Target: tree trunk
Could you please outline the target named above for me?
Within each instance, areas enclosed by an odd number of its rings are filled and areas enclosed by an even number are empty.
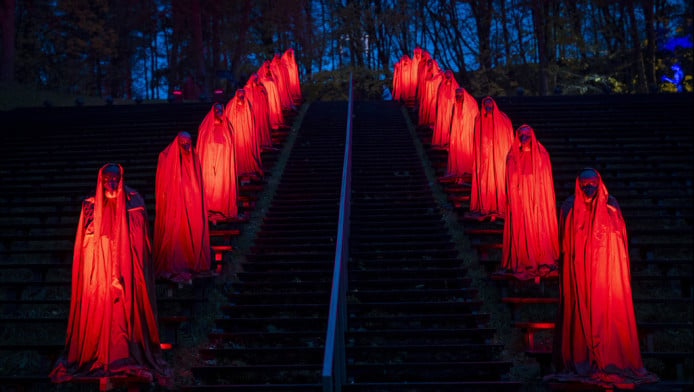
[[[220,87],[217,83],[218,80],[217,75],[217,71],[223,69],[220,63],[221,43],[222,38],[221,33],[223,17],[222,11],[216,4],[210,16],[212,32],[210,45],[211,49],[210,61],[212,74],[211,74],[214,79],[214,86],[213,84],[214,91]]]
[[[568,16],[572,30],[570,34],[575,40],[575,44],[579,52],[579,58],[582,62],[587,58],[586,51],[585,39],[582,30],[581,22],[587,16],[579,13],[576,2],[571,0],[563,2],[568,9]]]
[[[644,56],[646,71],[646,80],[649,87],[649,91],[657,91],[657,83],[655,66],[656,62],[655,55],[656,57],[656,40],[655,25],[654,4],[654,0],[642,0],[642,6],[645,19],[646,37],[647,41],[646,48],[646,52]]]
[[[208,96],[207,76],[205,70],[205,63],[203,53],[202,26],[202,15],[199,0],[191,0],[191,16],[192,38],[192,51],[191,55],[195,67],[194,78],[196,83],[201,89],[201,93]]]
[[[388,48],[390,47],[389,42],[389,36],[387,32],[386,25],[384,22],[384,10],[381,0],[377,0],[374,2],[375,6],[375,24],[374,28],[376,35],[375,37],[378,51],[378,68],[384,70],[389,69],[389,54]]]
[[[14,68],[15,46],[15,11],[16,5],[15,0],[3,0],[0,4],[0,21],[2,41],[0,45],[0,81],[14,81]]]
[[[470,2],[473,15],[476,21],[479,46],[479,59],[480,69],[484,79],[481,84],[483,89],[489,89],[490,75],[492,67],[490,39],[491,39],[492,4],[492,0],[479,0]]]
[[[236,80],[239,80],[241,64],[241,59],[246,51],[247,45],[246,47],[247,33],[249,28],[250,16],[252,5],[250,0],[244,0],[241,12],[238,19],[241,22],[236,26],[236,36],[238,37],[238,41],[233,45],[233,49],[230,61],[231,61],[231,70],[233,75]]]
[[[517,34],[518,47],[519,51],[519,56],[523,65],[527,65],[527,61],[525,47],[523,43],[523,39],[524,31],[522,27],[521,20],[521,16],[514,18],[515,29]]]
[[[507,18],[506,5],[505,7],[506,0],[500,0],[501,21],[504,46],[504,51],[505,59],[504,63],[506,68],[511,64],[511,52],[510,43],[509,32],[507,24]]]
[[[630,32],[633,49],[633,53],[636,70],[636,88],[638,93],[648,93],[648,86],[646,78],[646,74],[644,64],[638,31],[637,23],[634,10],[634,6],[632,1],[626,1],[627,12],[628,14],[630,26]]]
[[[532,0],[532,17],[537,45],[539,71],[538,94],[544,96],[548,94],[549,69],[549,51],[548,44],[549,38],[548,17],[548,2],[541,0]]]

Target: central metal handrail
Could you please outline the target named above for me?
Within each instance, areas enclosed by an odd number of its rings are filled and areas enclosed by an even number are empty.
[[[348,259],[350,223],[351,169],[352,135],[353,91],[352,74],[350,73],[345,149],[343,163],[342,179],[339,210],[339,218],[329,312],[326,335],[322,377],[323,392],[339,392],[346,378],[345,338],[346,322],[347,265]]]

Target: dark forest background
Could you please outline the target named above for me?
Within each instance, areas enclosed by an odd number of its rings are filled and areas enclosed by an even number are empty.
[[[417,45],[427,50],[443,69],[453,69],[459,83],[474,95],[632,93],[674,92],[673,86],[660,82],[663,75],[671,76],[670,65],[679,62],[686,76],[685,88],[692,92],[692,1],[625,0],[284,0],[0,0],[0,84],[36,90],[58,91],[73,96],[94,97],[124,100],[160,100],[169,98],[174,89],[195,88],[195,96],[204,99],[219,88],[228,95],[266,60],[290,47],[294,49],[305,99],[340,98],[347,75],[354,72],[358,94],[366,98],[380,98],[384,85],[390,88],[393,65],[404,54],[410,55]]]

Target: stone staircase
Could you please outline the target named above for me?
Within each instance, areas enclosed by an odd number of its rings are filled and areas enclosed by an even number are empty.
[[[215,321],[215,328],[209,335],[209,346],[200,351],[202,361],[191,368],[197,384],[185,386],[184,390],[250,390],[321,391],[320,380],[335,247],[347,107],[345,102],[316,102],[311,104],[298,131],[276,189],[251,246],[240,262],[235,278],[227,284],[226,299]]]
[[[356,102],[353,119],[352,202],[346,345],[347,372],[346,391],[409,391],[526,390],[552,388],[537,381],[548,372],[554,315],[557,307],[557,281],[549,279],[527,284],[491,278],[499,263],[502,223],[464,221],[469,201],[469,184],[438,183],[448,154],[429,148],[430,130],[410,128],[415,115],[393,102]],[[277,147],[291,140],[286,149],[263,153],[265,180],[244,179],[241,192],[244,215],[261,218],[256,229],[249,220],[211,225],[216,262],[210,276],[194,280],[191,285],[157,283],[160,335],[171,347],[164,355],[179,368],[178,348],[195,349],[198,360],[186,364],[191,378],[177,386],[182,390],[253,390],[322,391],[320,376],[335,248],[347,107],[346,102],[313,102],[293,135],[286,129],[274,134]],[[123,164],[125,182],[143,195],[152,225],[154,216],[154,179],[157,155],[181,129],[194,135],[210,104],[185,104],[23,109],[0,113],[5,138],[0,147],[0,332],[0,384],[14,390],[52,390],[47,375],[63,345],[69,306],[72,250],[81,198],[94,191],[97,169],[110,160]],[[692,95],[649,96],[503,97],[496,99],[500,109],[508,114],[515,128],[527,122],[551,155],[558,204],[572,192],[576,172],[585,165],[598,168],[610,193],[618,199],[627,225],[635,310],[645,366],[664,380],[651,390],[685,390],[692,387],[692,255],[693,179]],[[535,378],[517,378],[518,361],[538,367]],[[235,241],[245,235],[253,235],[248,249],[238,249]],[[271,200],[259,199],[272,186]],[[494,322],[509,320],[501,329]],[[202,329],[206,337],[192,336]]]
[[[488,325],[490,315],[482,310],[483,302],[468,276],[466,261],[452,238],[432,191],[412,135],[398,103],[386,102],[358,102],[355,106],[353,145],[351,235],[346,341],[347,377],[346,391],[403,391],[518,390],[522,384],[504,380],[512,364],[499,355],[504,347],[495,340],[495,329]]]
[[[694,374],[692,337],[693,327],[692,263],[694,259],[692,226],[694,193],[694,145],[691,95],[660,95],[656,96],[638,96],[499,98],[497,103],[513,122],[514,130],[524,123],[533,127],[537,138],[547,149],[552,163],[557,207],[573,192],[575,177],[581,168],[588,166],[598,169],[610,194],[618,199],[627,227],[634,306],[644,366],[659,375],[663,381],[657,385],[639,387],[657,390],[685,390],[692,387]],[[558,282],[556,278],[527,283],[499,279],[492,274],[500,265],[503,222],[465,221],[464,214],[469,208],[469,184],[440,183],[452,207],[456,210],[480,262],[511,312],[511,324],[526,356],[537,361],[541,375],[551,372],[550,363],[555,314],[558,306]],[[447,152],[429,148],[431,130],[419,129],[418,134],[427,151],[432,166],[440,178],[444,173]]]

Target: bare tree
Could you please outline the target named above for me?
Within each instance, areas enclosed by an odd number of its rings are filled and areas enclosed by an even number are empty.
[[[472,14],[476,23],[478,43],[478,61],[481,71],[480,75],[483,79],[482,84],[483,88],[488,89],[490,81],[492,65],[491,42],[491,30],[493,15],[493,11],[492,0],[467,0],[471,7]]]
[[[539,69],[539,82],[538,91],[540,95],[548,95],[549,86],[549,80],[550,46],[550,35],[549,18],[550,2],[541,0],[531,0],[531,6],[534,31],[537,44],[537,53]]]
[[[0,3],[0,26],[2,26],[0,32],[2,39],[0,43],[0,81],[14,81],[14,67],[15,45],[15,9],[16,7],[15,0],[3,0]]]
[[[629,25],[629,30],[631,38],[631,45],[633,49],[633,59],[635,67],[636,87],[637,92],[642,93],[647,93],[648,91],[644,61],[641,48],[641,41],[639,38],[638,28],[634,9],[634,5],[632,1],[624,1],[628,15]]]
[[[655,27],[654,0],[642,0],[642,5],[645,21],[644,19],[646,34],[646,50],[644,55],[644,59],[646,68],[646,78],[650,91],[655,91],[657,82],[655,68],[656,38]]]
[[[508,15],[506,11],[506,0],[499,0],[500,18],[500,23],[502,27],[503,46],[505,62],[504,63],[507,68],[511,60],[510,34],[508,28]]]

